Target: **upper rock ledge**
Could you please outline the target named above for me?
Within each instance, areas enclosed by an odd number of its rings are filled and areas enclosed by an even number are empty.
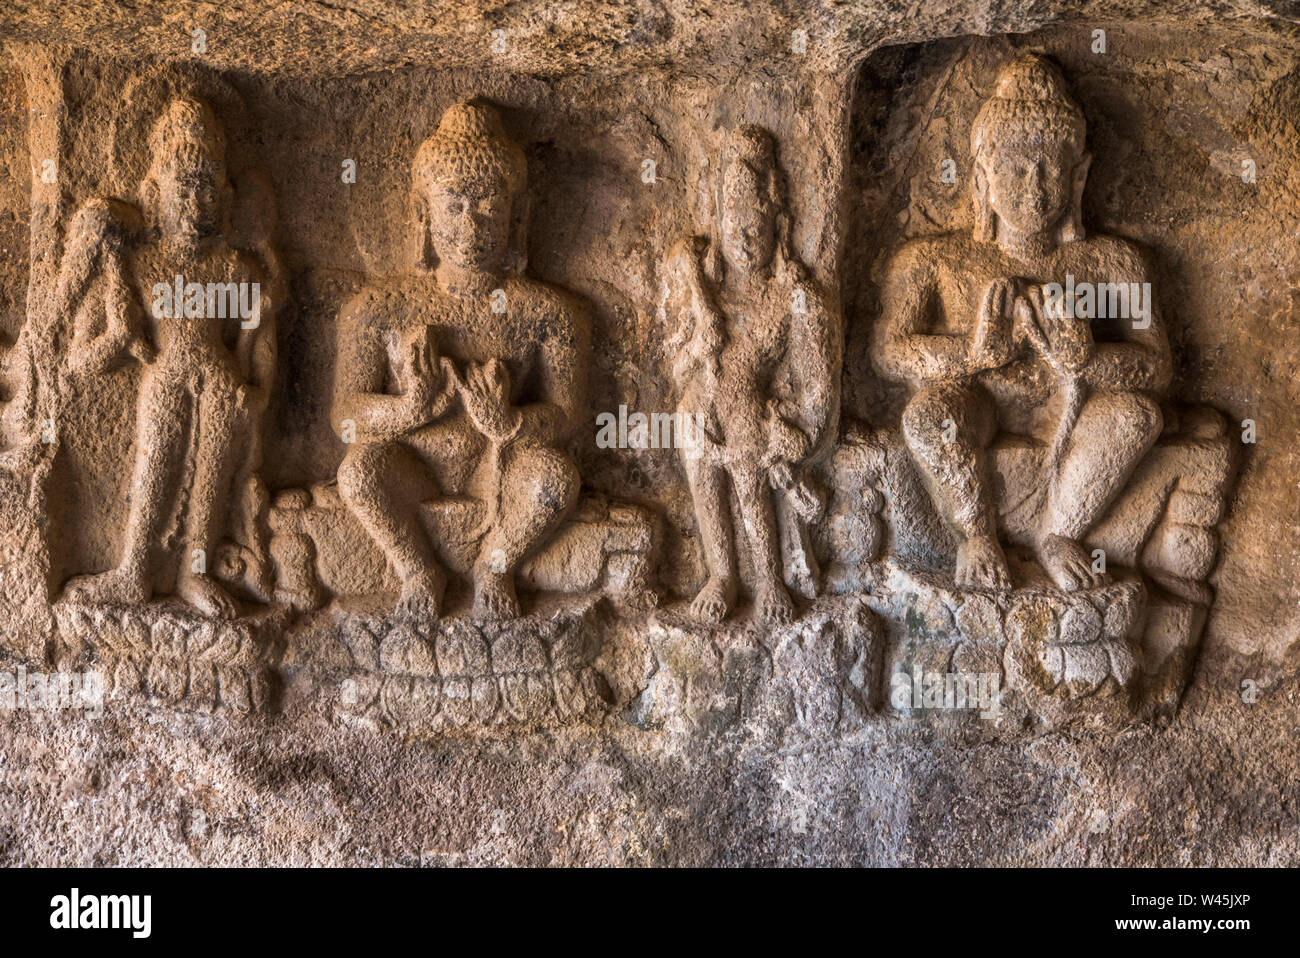
[[[1300,5],[1293,0],[1092,0],[885,0],[871,3],[840,0],[445,0],[351,0],[284,2],[269,0],[142,0],[125,7],[114,0],[10,0],[0,7],[0,39],[10,43],[83,47],[108,56],[179,61],[198,59],[215,68],[307,76],[339,76],[414,66],[501,69],[509,73],[550,75],[672,68],[706,73],[715,66],[744,67],[778,74],[798,70],[841,72],[876,47],[953,36],[1024,32],[1067,21],[1205,23],[1250,19],[1291,32],[1300,21]]]

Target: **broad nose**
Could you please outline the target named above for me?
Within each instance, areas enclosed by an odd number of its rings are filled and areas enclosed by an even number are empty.
[[[1032,165],[1027,169],[1025,187],[1036,195],[1041,195],[1046,192],[1047,180],[1045,165],[1040,161]]]

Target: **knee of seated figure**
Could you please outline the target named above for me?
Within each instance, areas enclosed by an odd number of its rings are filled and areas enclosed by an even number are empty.
[[[1163,415],[1158,404],[1147,396],[1140,393],[1121,393],[1111,397],[1115,405],[1114,412],[1114,433],[1112,439],[1124,439],[1136,445],[1147,445],[1158,436],[1163,427]]]
[[[548,512],[559,513],[570,507],[576,500],[581,481],[577,468],[566,455],[554,450],[538,449],[519,457],[515,462],[512,471],[517,478],[517,487],[525,490],[529,498]]]
[[[338,470],[337,477],[340,492],[345,501],[352,502],[369,499],[374,493],[382,475],[387,448],[386,444],[373,443],[354,445],[346,455]]]
[[[913,449],[930,449],[955,442],[959,440],[956,416],[947,397],[930,388],[923,388],[916,393],[908,403],[902,415],[902,431],[908,446]]]

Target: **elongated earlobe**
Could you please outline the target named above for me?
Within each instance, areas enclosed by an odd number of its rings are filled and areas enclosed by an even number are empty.
[[[512,198],[512,208],[510,230],[508,241],[507,272],[512,275],[520,275],[527,269],[528,229],[531,207],[530,200],[526,190],[520,190]]]
[[[1090,153],[1085,152],[1075,167],[1072,174],[1072,193],[1070,209],[1058,228],[1058,242],[1063,243],[1080,241],[1085,238],[1086,232],[1083,225],[1082,208],[1082,198],[1092,158]]]
[[[996,216],[991,207],[988,197],[987,177],[978,160],[973,164],[972,179],[972,195],[975,221],[974,226],[975,237],[980,241],[991,242],[996,239]]]
[[[418,233],[417,264],[417,270],[421,272],[431,272],[435,267],[435,256],[430,235],[430,220],[427,203],[417,191],[413,196],[416,213],[416,222]]]

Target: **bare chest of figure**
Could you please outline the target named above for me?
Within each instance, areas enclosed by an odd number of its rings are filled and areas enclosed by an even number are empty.
[[[1056,253],[1032,259],[1011,258],[991,244],[976,244],[969,249],[969,255],[953,255],[940,258],[935,264],[937,279],[937,302],[933,302],[927,333],[942,335],[972,335],[977,328],[981,309],[990,284],[998,280],[1013,279],[1024,287],[1065,281]]]
[[[437,354],[452,360],[460,367],[470,363],[481,364],[497,358],[505,363],[514,383],[520,383],[531,371],[534,344],[525,331],[533,325],[523,297],[506,296],[506,311],[498,313],[493,310],[491,297],[462,298],[449,295],[433,283],[423,283],[404,292],[407,336],[426,329],[431,331]]]
[[[719,305],[725,317],[727,334],[720,365],[723,379],[739,383],[765,378],[781,362],[788,340],[789,314],[786,303],[780,302],[770,283],[757,293],[725,294],[719,297]]]
[[[224,243],[211,244],[189,256],[155,243],[137,249],[131,261],[131,268],[143,308],[153,329],[161,360],[180,364],[226,362],[230,358],[228,341],[238,327],[239,316],[219,316],[214,308],[221,294],[207,295],[210,286],[257,282],[257,278],[242,269],[239,254]],[[193,283],[203,288],[203,306],[198,315],[187,315],[186,300]],[[169,299],[160,295],[162,285],[170,289]],[[177,299],[177,289],[183,292]],[[170,302],[170,311],[164,308]]]

